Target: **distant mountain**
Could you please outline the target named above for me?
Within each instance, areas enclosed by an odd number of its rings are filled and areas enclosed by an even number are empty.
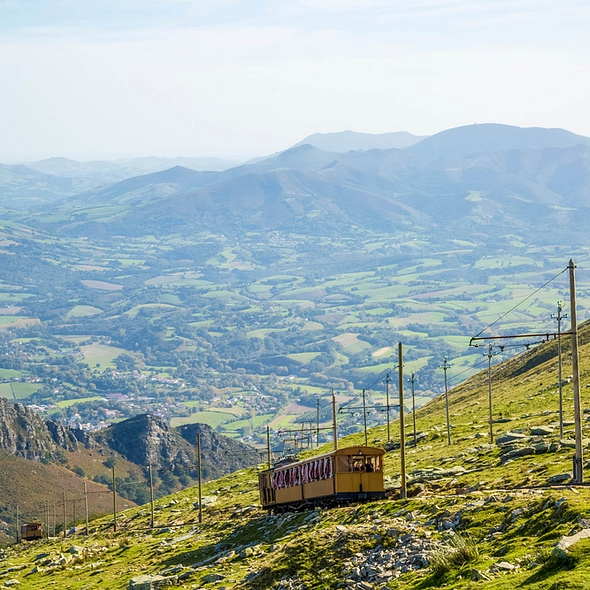
[[[590,145],[590,138],[575,134],[563,129],[551,129],[534,127],[527,128],[498,124],[476,124],[443,131],[427,138],[407,148],[410,153],[429,158],[464,158],[480,152],[499,152],[507,150],[524,149],[565,148],[577,145]]]
[[[198,187],[207,186],[217,179],[216,173],[210,172],[200,172],[179,166],[145,175],[135,176],[106,187],[100,187],[77,196],[71,201],[86,206],[90,205],[94,206],[107,203],[112,204],[145,204],[152,200],[159,200],[181,195],[194,190]]]
[[[427,136],[417,136],[404,131],[377,134],[361,133],[347,130],[346,131],[331,133],[318,133],[308,136],[292,147],[308,144],[322,150],[337,153],[345,153],[349,151],[358,150],[389,149],[393,148],[400,149],[406,148],[424,139]]]
[[[207,479],[216,478],[261,462],[260,456],[253,448],[223,436],[204,424],[187,425],[178,429],[171,429],[159,418],[149,415],[141,415],[122,421],[94,434],[67,427],[57,422],[45,419],[32,408],[0,398],[0,508],[20,501],[25,507],[41,504],[49,497],[52,502],[61,498],[62,491],[67,488],[69,493],[81,493],[84,478],[93,493],[105,492],[106,501],[94,499],[91,512],[106,512],[112,504],[104,484],[111,481],[111,467],[116,464],[117,478],[129,478],[137,483],[144,478],[147,465],[151,463],[157,469],[186,468],[186,473],[194,472],[198,461],[196,444],[197,432],[201,433],[202,465],[203,477]],[[119,506],[131,506],[135,503],[120,497]],[[0,542],[7,532],[0,519]],[[39,518],[38,513],[28,516],[23,512],[23,518]]]
[[[76,194],[77,190],[70,179],[58,177],[43,173],[23,165],[6,165],[0,164],[0,206],[5,206],[11,208],[29,208],[47,202],[55,201],[66,196]]]
[[[134,176],[156,172],[179,166],[199,171],[221,171],[240,164],[240,162],[224,160],[216,157],[183,157],[169,158],[147,157],[130,159],[87,161],[78,161],[60,157],[55,157],[27,164],[28,167],[43,173],[66,178],[112,178],[117,181]],[[101,184],[106,184],[106,180]]]
[[[179,429],[170,429],[164,421],[154,415],[142,414],[113,425],[95,434],[95,440],[115,451],[135,464],[145,466],[149,464],[169,468],[194,466],[198,463],[196,446],[197,442],[196,432],[201,432],[201,443],[203,467],[207,477],[218,477],[260,462],[260,457],[253,448],[218,434],[210,427],[204,424],[195,424],[184,426]]]
[[[133,178],[78,195],[60,205],[59,220],[50,229],[70,235],[159,235],[207,230],[237,235],[247,231],[273,230],[332,235],[352,235],[364,228],[391,233],[409,225],[431,235],[444,225],[445,231],[485,233],[537,231],[541,228],[564,232],[564,240],[574,234],[585,243],[590,240],[578,222],[590,221],[590,139],[563,130],[547,129],[524,129],[502,125],[477,125],[445,131],[405,149],[376,149],[334,153],[303,144],[273,156],[219,172],[198,172],[181,167]]]

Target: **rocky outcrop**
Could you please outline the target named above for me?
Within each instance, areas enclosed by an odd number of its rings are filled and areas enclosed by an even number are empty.
[[[258,452],[250,446],[217,433],[209,425],[196,423],[182,426],[177,429],[180,436],[196,448],[197,443],[197,434],[200,434],[203,465],[208,468],[209,473],[215,473],[215,477],[219,477],[264,461]]]
[[[197,465],[197,433],[201,435],[201,449],[203,472],[206,477],[218,477],[260,462],[260,456],[253,448],[216,433],[212,428],[204,424],[192,424],[183,426],[178,429],[170,429],[163,420],[153,415],[142,414],[113,425],[94,435],[96,441],[102,445],[107,446],[134,463],[145,466],[150,463],[155,466],[170,468]]]
[[[45,420],[33,410],[19,403],[13,403],[0,397],[0,449],[22,458],[38,461],[42,458],[50,459],[55,458],[58,452],[64,450],[75,450],[79,443],[71,430],[55,422]]]
[[[62,462],[64,451],[76,451],[81,445],[87,448],[102,448],[106,451],[112,451],[141,466],[153,465],[157,467],[172,468],[197,465],[197,433],[201,434],[201,443],[203,472],[206,477],[218,477],[260,462],[260,456],[253,448],[223,436],[205,424],[193,424],[184,426],[179,429],[170,429],[166,423],[157,416],[142,414],[116,424],[96,433],[89,433],[67,427],[58,422],[46,420],[33,410],[21,404],[0,398],[0,449],[22,458],[37,461],[41,459]]]
[[[129,460],[139,465],[146,466],[150,463],[156,466],[175,467],[194,464],[195,450],[180,437],[171,432],[166,423],[155,415],[142,414],[112,425],[94,435],[97,442],[107,446]]]

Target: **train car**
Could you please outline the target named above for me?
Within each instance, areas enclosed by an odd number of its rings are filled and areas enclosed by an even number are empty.
[[[42,524],[37,522],[31,523],[26,523],[21,526],[21,536],[22,540],[34,540],[43,538],[43,533]]]
[[[259,486],[260,500],[262,507],[274,512],[294,511],[319,506],[331,506],[354,502],[385,498],[385,492],[383,474],[383,463],[384,449],[360,446],[343,448],[315,457],[296,462],[278,465],[259,473]]]

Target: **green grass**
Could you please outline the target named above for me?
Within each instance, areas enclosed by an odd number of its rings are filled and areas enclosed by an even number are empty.
[[[37,391],[43,386],[39,383],[17,382],[11,383],[14,394],[16,399],[25,399]]]
[[[17,377],[21,377],[26,374],[24,371],[13,369],[8,369],[0,368],[0,379],[8,379]]]
[[[126,352],[125,350],[117,347],[96,343],[92,343],[94,344],[82,346],[81,351],[84,356],[84,361],[88,364],[90,368],[94,368],[98,364],[100,369],[110,368],[114,368],[113,360],[118,356]]]
[[[206,424],[214,428],[227,423],[236,418],[236,416],[226,412],[216,411],[212,411],[205,411],[192,413],[187,417],[173,417],[171,420],[171,426],[176,427],[187,424],[201,423]]]
[[[96,315],[103,313],[102,310],[92,306],[84,305],[77,305],[67,313],[67,317],[84,317]]]
[[[306,353],[295,353],[286,355],[287,358],[294,360],[303,364],[307,364],[322,353],[318,352],[308,352]]]
[[[58,408],[64,409],[74,405],[90,402],[102,400],[107,401],[105,397],[99,396],[91,396],[89,397],[81,398],[64,400],[60,401],[55,404]]]
[[[25,399],[42,387],[42,384],[37,383],[19,382],[12,382],[10,383],[0,383],[0,397],[8,399],[15,399],[20,400]]]

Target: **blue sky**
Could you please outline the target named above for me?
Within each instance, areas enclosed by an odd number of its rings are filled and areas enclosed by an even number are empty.
[[[257,155],[284,149],[311,133],[349,129],[374,133],[403,130],[422,135],[473,122],[499,122],[524,126],[564,127],[589,136],[590,3],[569,0],[559,3],[544,1],[430,0],[293,0],[289,2],[224,0],[192,2],[183,0],[99,1],[0,0],[0,78],[3,82],[0,116],[0,161],[63,155],[82,158],[131,155]]]

